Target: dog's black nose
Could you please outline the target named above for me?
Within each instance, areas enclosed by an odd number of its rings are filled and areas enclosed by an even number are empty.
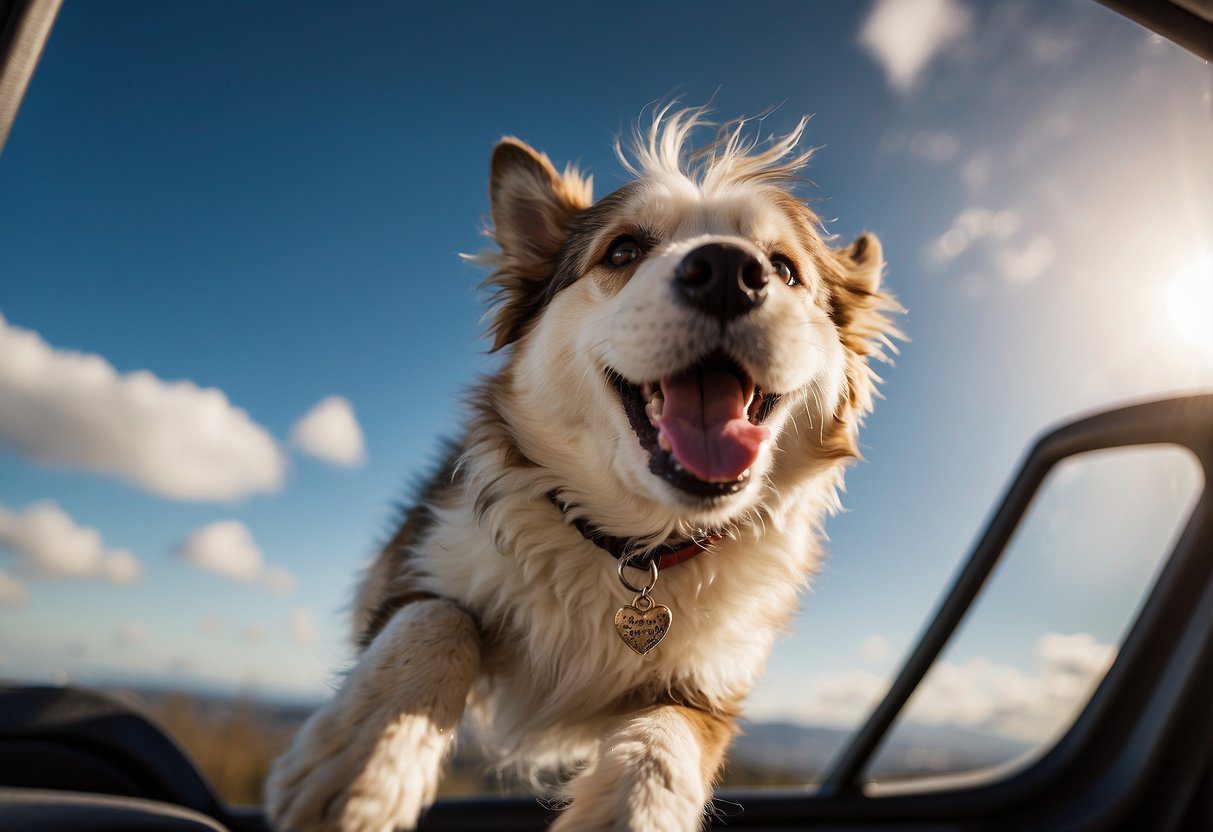
[[[683,301],[723,322],[747,313],[762,303],[767,293],[768,276],[762,263],[749,251],[739,246],[725,243],[709,243],[691,251],[675,269],[675,292]]]

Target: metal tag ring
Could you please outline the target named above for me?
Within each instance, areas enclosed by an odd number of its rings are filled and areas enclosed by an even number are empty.
[[[620,558],[618,564],[618,573],[620,580],[624,587],[633,592],[647,594],[655,585],[658,579],[659,573],[657,562],[655,558],[650,560],[648,565],[650,577],[648,585],[642,588],[632,585],[628,580],[624,572],[624,567],[630,565],[631,558]]]

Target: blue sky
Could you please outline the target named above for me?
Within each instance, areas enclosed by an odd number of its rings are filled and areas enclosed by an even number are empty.
[[[812,200],[839,236],[875,230],[888,254],[887,283],[908,308],[906,343],[861,440],[867,460],[849,474],[845,513],[829,523],[831,557],[752,700],[753,715],[848,721],[813,701],[870,697],[919,629],[1030,438],[1053,421],[1124,400],[1213,385],[1210,213],[1213,197],[1208,66],[1093,3],[884,0],[877,3],[449,4],[416,12],[409,4],[153,4],[66,3],[0,162],[0,309],[6,331],[46,361],[37,401],[1,355],[0,493],[0,674],[32,679],[140,680],[316,698],[346,659],[345,614],[356,576],[394,517],[392,503],[431,462],[439,438],[460,432],[459,391],[495,363],[480,335],[480,271],[457,257],[484,247],[487,160],[494,141],[508,133],[593,171],[599,196],[624,182],[610,143],[658,98],[711,103],[722,119],[772,110],[760,129],[779,133],[810,113]],[[1027,568],[1011,570],[949,657],[963,670],[979,659],[1037,679],[1044,635],[1089,636],[1092,642],[1052,642],[1094,655],[1116,640],[1183,511],[1193,480],[1184,460],[1126,461],[1117,504],[1135,508],[1133,534],[1110,535],[1071,570],[1040,553],[1105,527],[1109,502],[1091,497],[1107,477],[1098,466],[1071,476],[1060,495],[1072,536],[1022,536]],[[247,530],[265,565],[218,574],[198,530],[235,520]],[[332,395],[353,408],[355,430],[330,408],[309,455],[290,439],[297,420]],[[36,537],[53,534],[96,557],[72,578],[54,577]],[[66,351],[94,354],[121,373],[148,371],[146,396],[77,367]],[[1071,595],[1086,564],[1104,578],[1076,608]],[[215,476],[205,482],[173,460],[195,458]],[[249,548],[239,534],[209,538],[232,550]]]

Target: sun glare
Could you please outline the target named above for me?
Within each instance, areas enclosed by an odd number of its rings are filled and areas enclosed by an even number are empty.
[[[1167,309],[1174,334],[1186,342],[1200,349],[1206,358],[1213,359],[1213,252],[1204,251],[1179,270],[1168,286],[1166,292]]]

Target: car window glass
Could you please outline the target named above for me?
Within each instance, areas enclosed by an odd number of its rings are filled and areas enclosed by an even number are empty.
[[[1072,723],[1117,656],[1118,649],[1200,493],[1203,481],[1199,465],[1187,451],[1167,445],[1092,452],[1064,460],[1050,472],[987,584],[945,650],[919,685],[870,764],[867,776],[872,783],[885,784],[928,775],[951,774],[1025,764],[1047,750]]]

